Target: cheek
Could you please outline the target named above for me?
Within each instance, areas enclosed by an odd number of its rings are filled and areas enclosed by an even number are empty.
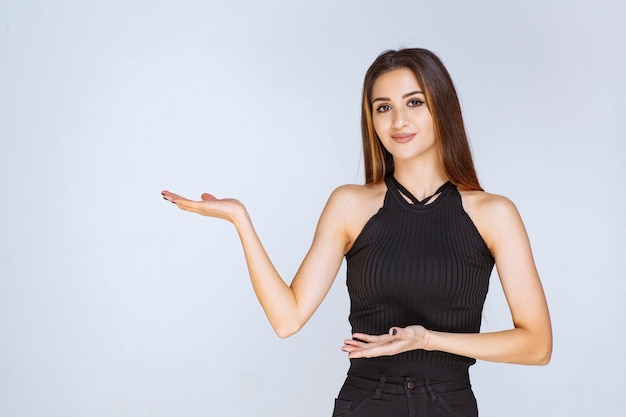
[[[374,130],[380,139],[381,137],[382,139],[384,131],[383,127],[383,123],[380,117],[377,117],[372,120],[374,129]]]
[[[429,129],[434,129],[434,125],[432,116],[428,110],[426,108],[426,110],[421,116],[420,114],[421,124],[424,126]]]
[[[378,136],[378,140],[382,146],[386,149],[387,149],[386,142],[385,138],[387,137],[383,134],[381,133],[384,133],[375,127],[375,131],[377,136]]]
[[[372,122],[374,130],[378,138],[379,143],[383,146],[382,147],[388,150],[386,145],[385,142],[385,137],[384,133],[383,124],[380,117],[376,118],[373,118]]]

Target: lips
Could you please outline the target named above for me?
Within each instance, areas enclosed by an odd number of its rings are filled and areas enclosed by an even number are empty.
[[[399,143],[404,143],[408,142],[413,139],[413,137],[417,134],[413,133],[397,133],[399,134],[395,134],[391,135],[391,138],[395,141]]]

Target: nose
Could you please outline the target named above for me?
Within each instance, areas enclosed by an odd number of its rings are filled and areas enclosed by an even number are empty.
[[[405,109],[399,108],[401,109],[394,109],[392,122],[395,129],[401,129],[408,125],[408,118]]]

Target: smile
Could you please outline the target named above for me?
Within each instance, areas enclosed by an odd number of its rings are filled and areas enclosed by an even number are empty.
[[[413,139],[413,137],[417,134],[413,133],[398,133],[400,134],[395,134],[391,135],[391,138],[395,141],[399,143],[404,143],[408,142]]]

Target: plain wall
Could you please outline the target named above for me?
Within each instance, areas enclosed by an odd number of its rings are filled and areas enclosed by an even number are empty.
[[[237,235],[231,224],[182,212],[160,199],[163,188],[196,198],[204,191],[244,201],[274,263],[288,282],[307,251],[319,215],[331,190],[344,183],[362,183],[359,122],[361,81],[369,64],[384,49],[408,46],[429,48],[443,58],[459,91],[480,179],[488,191],[508,196],[517,204],[528,230],[551,309],[555,340],[553,360],[546,368],[478,362],[471,373],[482,416],[622,416],[626,405],[620,378],[626,371],[624,336],[626,255],[624,132],[626,128],[626,31],[622,24],[626,10],[623,1],[436,2],[414,1],[217,2],[193,0],[173,2],[0,0],[0,232],[0,415],[5,416],[304,416],[328,416],[349,364],[341,343],[350,333],[344,268],[320,310],[300,333],[284,341],[275,336],[252,293]],[[510,327],[510,317],[495,273],[484,313],[485,332]]]

